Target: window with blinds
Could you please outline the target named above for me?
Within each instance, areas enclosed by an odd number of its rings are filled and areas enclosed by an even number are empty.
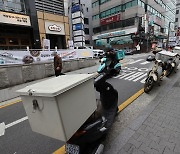
[[[55,14],[64,15],[64,0],[35,0],[36,10],[39,11],[50,13]]]

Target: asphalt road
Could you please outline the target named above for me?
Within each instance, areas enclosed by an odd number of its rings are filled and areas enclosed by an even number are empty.
[[[48,154],[52,153],[61,147],[64,143],[60,141],[44,136],[38,134],[33,132],[32,131],[29,124],[28,120],[22,120],[21,118],[27,117],[22,103],[16,103],[18,104],[11,105],[0,109],[0,124],[4,122],[7,126],[7,124],[11,124],[10,127],[5,130],[5,134],[2,136],[0,136],[0,153],[5,154],[24,154],[24,153],[28,154],[32,153],[39,154]],[[146,63],[145,60],[146,56],[142,57],[134,58],[131,56],[133,60],[130,64],[125,65],[122,69],[123,69],[120,75],[109,80],[108,82],[112,83],[114,87],[118,90],[119,95],[119,99],[118,101],[119,105],[123,103],[126,100],[133,95],[138,91],[143,88],[144,79],[146,78],[146,74],[150,65],[150,63]],[[93,67],[94,71],[98,68],[97,67]],[[18,124],[18,120],[20,119],[19,123]]]

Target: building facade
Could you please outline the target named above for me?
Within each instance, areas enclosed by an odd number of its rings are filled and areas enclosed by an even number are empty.
[[[32,0],[16,0],[12,1],[6,0],[0,0],[0,49],[4,50],[19,49],[26,49],[27,45],[31,48],[39,48],[40,46],[40,42],[38,26],[36,13],[35,2]]]
[[[93,37],[94,45],[99,47],[104,46],[107,44],[110,44],[116,47],[121,48],[127,47],[130,48],[134,48],[138,44],[146,46],[148,44],[145,42],[150,42],[154,40],[157,40],[161,42],[167,37],[168,27],[169,21],[173,21],[175,17],[175,12],[174,14],[173,8],[175,8],[175,4],[174,1],[166,2],[166,0],[122,0],[118,1],[114,0],[92,0],[93,14],[92,19],[93,17]],[[148,26],[145,23],[145,14],[147,14]],[[145,34],[145,28],[148,28],[148,34]]]
[[[177,0],[176,9],[176,17],[175,21],[176,29],[176,35],[178,38],[179,40],[180,34],[180,0]],[[179,42],[179,44],[180,44],[180,43]]]
[[[50,48],[54,49],[56,46],[58,49],[67,48],[67,41],[70,37],[69,24],[69,20],[67,16],[65,16],[64,1],[60,0],[15,0],[0,0],[0,50],[5,50],[26,49],[28,45],[30,49],[39,49],[43,47],[44,39],[50,39]]]
[[[49,39],[50,41],[50,47],[51,49],[55,49],[56,46],[58,49],[62,49],[67,47],[67,40],[68,40],[70,36],[69,25],[69,20],[67,16],[64,16],[65,12],[64,7],[64,1],[60,0],[50,0],[52,1],[46,0],[35,0],[35,4],[37,12],[37,14],[39,29],[41,43],[43,46],[43,39]]]
[[[175,18],[176,26],[179,27],[180,27],[180,0],[177,0],[176,9],[176,20]]]
[[[92,46],[93,43],[92,38],[93,33],[92,26],[92,2],[89,0],[77,0],[79,1],[73,0],[69,0],[69,17],[70,29],[71,39],[72,41],[74,36],[73,34],[73,30],[72,15],[70,10],[71,10],[73,2],[78,2],[81,6],[83,14],[84,19],[83,23],[84,21],[84,25],[85,41],[85,45],[88,46]]]

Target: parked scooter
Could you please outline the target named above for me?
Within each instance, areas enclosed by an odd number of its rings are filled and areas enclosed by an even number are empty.
[[[177,53],[173,53],[168,51],[162,51],[156,54],[156,58],[162,60],[163,62],[163,68],[165,71],[165,76],[168,77],[174,72],[176,73],[178,65],[179,65],[179,55]]]
[[[106,56],[101,59],[100,62],[101,63],[99,67],[97,72],[100,74],[102,73],[106,73],[110,75],[111,76],[115,76],[119,74],[121,69],[121,65],[120,60],[123,60],[125,56],[124,51],[122,50],[118,50],[112,49],[113,51],[111,52],[115,52],[112,54],[114,54],[114,58],[110,58],[106,53]]]
[[[156,60],[155,57],[155,55],[153,59],[152,57],[152,62],[153,60],[155,64],[154,65],[152,68],[153,69],[149,71],[147,78],[145,81],[144,88],[144,92],[148,93],[149,92],[150,92],[155,84],[156,82],[159,86],[160,84],[160,80],[162,79],[164,71],[163,73],[163,64],[161,60]]]
[[[94,85],[96,89],[100,94],[101,107],[100,110],[94,112],[93,114],[83,125],[74,135],[66,144],[65,149],[66,147],[66,153],[69,154],[102,154],[103,152],[104,147],[103,142],[106,135],[108,131],[111,127],[112,125],[117,112],[118,98],[118,93],[113,87],[111,84],[105,81],[109,78],[107,74],[101,74],[100,76],[95,79],[95,81]]]
[[[167,69],[166,76],[167,77],[169,77],[174,71],[176,74],[178,65],[177,60],[179,59],[179,55],[177,55],[173,58],[169,58],[169,59],[166,64]]]

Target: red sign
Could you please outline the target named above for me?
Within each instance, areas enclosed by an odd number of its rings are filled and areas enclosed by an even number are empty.
[[[120,14],[116,15],[106,18],[100,20],[100,24],[103,25],[109,24],[115,22],[120,21]]]
[[[176,36],[180,36],[180,28],[179,26],[176,32]]]

